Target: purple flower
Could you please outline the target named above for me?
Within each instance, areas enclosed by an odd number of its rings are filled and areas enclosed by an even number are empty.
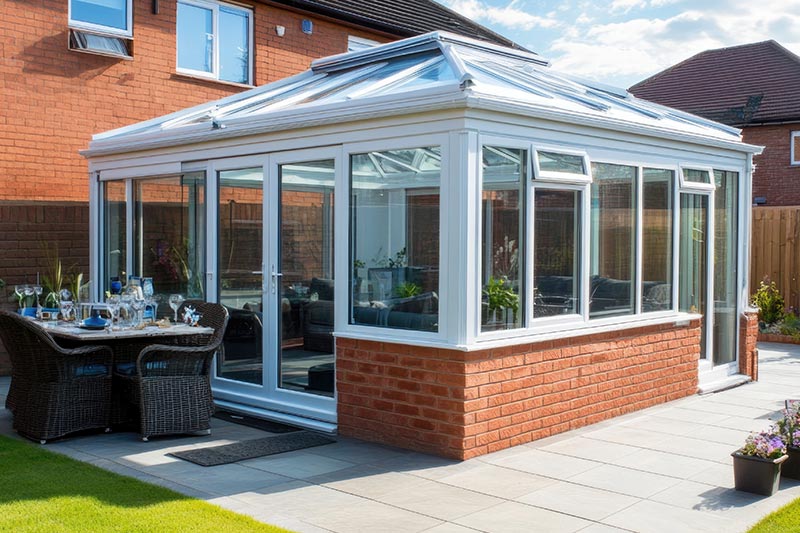
[[[738,452],[744,455],[756,456],[767,459],[775,459],[783,456],[786,452],[786,443],[783,436],[779,432],[778,428],[774,426],[765,431],[758,433],[754,433],[747,437],[745,444]],[[797,436],[800,437],[800,431]]]

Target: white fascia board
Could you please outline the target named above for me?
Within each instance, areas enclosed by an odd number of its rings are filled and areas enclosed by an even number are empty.
[[[466,107],[464,93],[460,90],[457,80],[428,90],[415,91],[402,100],[395,94],[383,95],[352,101],[336,102],[328,104],[287,109],[268,114],[247,116],[228,120],[220,120],[225,128],[213,129],[209,123],[187,126],[177,130],[147,133],[136,137],[115,138],[104,140],[92,140],[89,149],[79,152],[85,157],[92,157],[198,143],[213,140],[229,139],[283,130],[299,129],[329,124],[362,120],[406,114],[422,113],[450,108]]]
[[[554,107],[538,105],[526,102],[512,101],[487,95],[477,95],[471,93],[466,95],[466,100],[469,107],[548,120],[556,122],[561,122],[601,129],[630,133],[637,135],[673,140],[682,142],[757,154],[763,152],[763,147],[748,144],[731,139],[727,140],[714,136],[706,136],[698,133],[682,132],[674,130],[645,125],[610,117],[598,117]]]

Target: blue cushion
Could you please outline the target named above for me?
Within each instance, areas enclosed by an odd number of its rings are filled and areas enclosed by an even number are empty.
[[[107,374],[108,370],[106,366],[102,364],[88,364],[75,368],[75,376],[80,377],[85,377],[98,376]]]
[[[120,363],[114,366],[117,373],[129,376],[132,376],[136,374],[136,364],[132,362],[127,363]],[[167,361],[155,361],[145,363],[145,368],[149,370],[160,369],[162,370],[167,368]]]

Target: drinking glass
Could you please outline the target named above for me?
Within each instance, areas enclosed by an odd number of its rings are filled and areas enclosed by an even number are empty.
[[[106,303],[108,306],[111,317],[109,321],[109,329],[113,330],[119,328],[114,326],[114,324],[117,319],[119,314],[120,304],[120,297],[117,295],[112,295],[107,298]]]
[[[135,326],[139,326],[143,323],[143,318],[142,313],[146,305],[146,300],[144,299],[134,298],[131,302],[131,306],[136,314],[135,322]]]
[[[35,295],[36,295],[36,307],[39,308],[40,306],[40,296],[41,296],[43,292],[43,288],[42,286],[37,284],[33,286],[33,290]]]
[[[174,313],[174,321],[177,325],[178,321],[178,310],[182,304],[184,300],[183,296],[180,294],[170,294],[168,302]]]
[[[70,300],[62,300],[60,303],[60,310],[63,321],[68,322],[74,320],[73,309],[74,311],[74,302]]]

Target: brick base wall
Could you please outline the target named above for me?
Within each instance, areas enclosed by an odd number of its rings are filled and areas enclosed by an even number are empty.
[[[758,316],[756,312],[746,313],[740,318],[740,339],[739,362],[739,373],[750,376],[754,381],[758,381],[758,351],[757,347],[758,335]]]
[[[337,348],[338,425],[340,434],[462,460],[527,442],[696,393],[700,338],[700,320],[684,325],[662,325],[472,352],[338,338]]]

